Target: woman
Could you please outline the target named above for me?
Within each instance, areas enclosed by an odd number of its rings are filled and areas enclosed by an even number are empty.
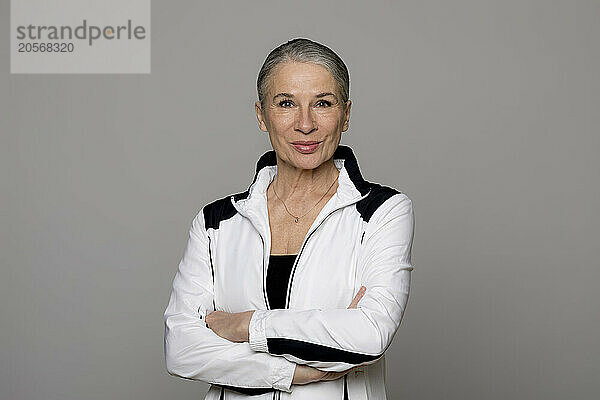
[[[364,180],[351,147],[339,144],[342,133],[348,129],[350,110],[348,71],[343,62],[330,48],[306,39],[294,39],[273,50],[262,65],[257,84],[259,101],[255,105],[259,128],[268,133],[273,149],[259,157],[253,181],[246,191],[222,198],[204,206],[192,221],[188,243],[173,282],[173,289],[165,314],[165,354],[168,373],[179,377],[203,381],[212,384],[205,399],[239,399],[251,397],[258,399],[385,399],[385,352],[399,327],[409,295],[414,218],[411,199],[395,189]]]

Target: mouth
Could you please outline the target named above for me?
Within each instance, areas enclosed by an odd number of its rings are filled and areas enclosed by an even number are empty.
[[[298,151],[303,154],[308,154],[312,153],[317,150],[317,149],[323,141],[293,141],[295,142],[291,142],[291,145]]]

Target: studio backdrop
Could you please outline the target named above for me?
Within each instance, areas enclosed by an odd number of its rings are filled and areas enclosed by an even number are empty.
[[[175,378],[166,372],[163,345],[163,315],[193,217],[208,202],[247,189],[260,155],[271,149],[267,134],[258,129],[254,108],[257,74],[268,52],[295,36],[308,38],[331,47],[350,69],[351,126],[341,139],[356,152],[364,178],[395,187],[412,198],[416,222],[412,254],[414,268],[406,315],[386,355],[388,399],[502,399],[589,400],[600,394],[600,268],[598,263],[600,114],[600,3],[596,1],[360,1],[245,2],[152,1],[151,9],[123,10],[124,27],[131,12],[130,40],[126,28],[120,31],[123,54],[100,56],[109,39],[89,39],[78,48],[99,49],[92,60],[80,58],[68,68],[33,53],[17,62],[17,25],[11,25],[11,9],[31,14],[31,24],[52,24],[39,16],[68,15],[58,9],[27,8],[26,2],[0,0],[0,165],[1,173],[0,398],[14,400],[202,399],[209,386],[201,382]],[[108,24],[110,9],[86,16],[86,28]],[[72,27],[82,25],[82,19],[73,18]],[[124,53],[132,63],[121,63]]]

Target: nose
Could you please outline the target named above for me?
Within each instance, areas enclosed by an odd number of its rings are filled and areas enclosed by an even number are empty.
[[[310,133],[317,128],[313,118],[312,112],[310,107],[300,107],[296,117],[295,129],[302,132],[302,133],[306,134]]]

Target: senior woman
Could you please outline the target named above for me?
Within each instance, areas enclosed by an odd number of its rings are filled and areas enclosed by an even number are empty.
[[[165,327],[164,346],[167,370],[171,375],[211,383],[206,399],[385,399],[385,354],[401,322],[409,295],[414,218],[412,203],[407,195],[391,187],[363,179],[353,149],[340,143],[341,136],[348,128],[350,114],[349,77],[345,64],[330,48],[307,39],[294,39],[274,49],[267,57],[258,76],[258,100],[255,105],[259,128],[268,133],[272,149],[258,159],[253,180],[247,190],[214,201],[202,207],[191,223],[188,242],[173,282],[173,288],[164,316]]]

